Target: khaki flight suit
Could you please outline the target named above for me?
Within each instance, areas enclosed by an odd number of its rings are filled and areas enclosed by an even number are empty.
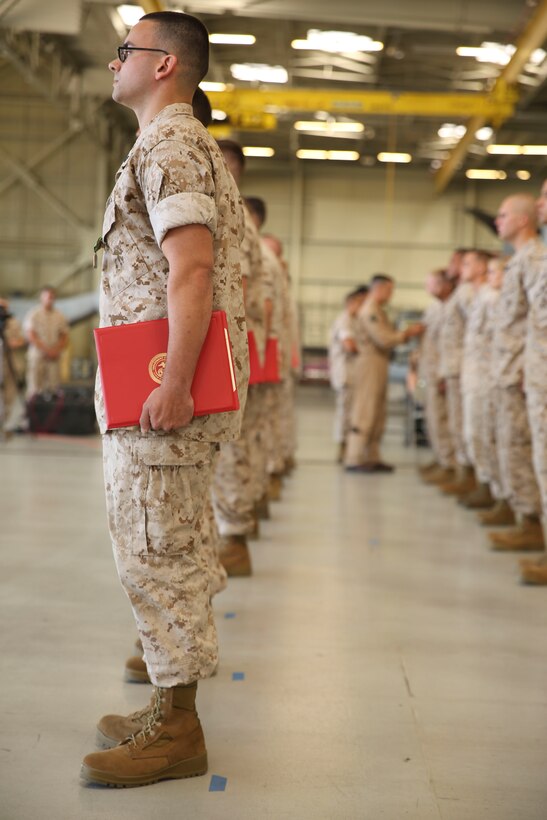
[[[355,340],[357,329],[357,320],[355,316],[351,316],[348,311],[344,310],[335,319],[330,329],[328,355],[330,385],[335,392],[334,441],[339,445],[346,441],[351,424],[350,416],[355,387],[355,369],[357,354],[346,351],[344,341],[351,339]]]
[[[103,440],[104,468],[108,519],[119,577],[132,605],[150,677],[155,686],[168,687],[188,683],[212,675],[218,659],[217,639],[210,601],[212,577],[202,537],[207,531],[207,506],[213,459],[219,442],[235,439],[240,433],[242,411],[197,417],[187,426],[170,433],[156,432],[141,433],[140,428],[107,431],[99,374],[96,385],[96,409]],[[164,107],[142,131],[120,169],[106,207],[102,241],[104,252],[100,296],[101,327],[166,317],[169,265],[160,247],[169,229],[192,224],[207,225],[214,240],[213,309],[226,310],[240,399],[244,407],[248,377],[248,360],[239,253],[243,232],[242,202],[216,143],[193,116],[191,105],[175,104]]]
[[[461,387],[461,376],[464,336],[467,314],[474,296],[473,287],[467,283],[461,283],[444,304],[443,323],[440,335],[440,349],[441,353],[440,368],[440,377],[445,380],[449,426],[457,464],[464,467],[469,465],[469,458],[466,451],[463,430],[463,411]]]
[[[48,359],[43,352],[30,342],[27,354],[27,378],[26,392],[28,399],[35,394],[47,391],[54,392],[58,390],[61,382],[60,357],[54,360]],[[68,333],[68,324],[63,314],[55,308],[49,310],[40,305],[28,312],[24,320],[24,329],[27,336],[31,330],[45,345],[53,347],[57,344],[60,338]]]
[[[423,319],[425,330],[420,346],[419,367],[420,378],[425,382],[425,413],[428,437],[436,462],[446,469],[451,469],[455,466],[454,449],[448,421],[448,411],[446,393],[439,390],[440,372],[440,337],[444,314],[444,303],[436,299],[427,309]]]
[[[356,388],[351,415],[351,428],[348,438],[345,459],[345,466],[356,466],[364,464],[380,462],[380,443],[385,427],[389,363],[391,352],[405,340],[404,331],[396,331],[388,319],[382,307],[369,297],[364,303],[358,314],[358,324],[359,330],[357,340],[359,351],[356,364],[355,377]]]
[[[527,329],[528,301],[524,282],[528,275],[530,288],[545,248],[539,240],[531,239],[511,259],[506,268],[497,308],[494,332],[492,365],[498,387],[496,397],[496,428],[498,456],[503,483],[506,487],[509,502],[515,513],[526,515],[539,515],[541,507],[539,491],[533,467],[531,434],[524,390],[524,353]]]

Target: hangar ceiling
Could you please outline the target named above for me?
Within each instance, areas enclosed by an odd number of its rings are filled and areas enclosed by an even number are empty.
[[[210,94],[215,108],[229,115],[215,127],[224,134],[228,130],[246,146],[274,149],[270,163],[295,161],[296,151],[353,152],[354,161],[369,166],[377,165],[381,152],[409,153],[414,164],[433,176],[448,160],[471,115],[494,130],[469,134],[467,147],[454,171],[462,176],[469,169],[496,170],[511,176],[518,172],[544,173],[545,154],[490,154],[492,144],[543,145],[547,131],[547,57],[537,50],[545,38],[538,19],[547,18],[547,3],[542,0],[413,0],[383,0],[382,4],[355,0],[314,0],[209,0],[167,6],[201,16],[211,33],[251,34],[256,40],[252,45],[212,45],[211,69],[207,80],[225,85],[227,90]],[[0,75],[16,71],[40,93],[53,95],[93,121],[97,109],[116,119],[131,133],[133,121],[110,102],[111,78],[106,67],[126,33],[115,3],[97,0],[0,0]],[[504,70],[499,47],[481,56],[458,56],[459,47],[478,48],[486,43],[513,46],[527,29],[537,32],[534,48],[518,73],[515,94],[497,81]],[[324,40],[313,40],[309,30],[353,32],[383,46],[378,50],[327,51]],[[250,64],[281,67],[287,74],[285,83],[235,79],[233,66]],[[290,44],[307,39],[309,47],[297,49]],[[301,121],[315,125],[295,128]]]

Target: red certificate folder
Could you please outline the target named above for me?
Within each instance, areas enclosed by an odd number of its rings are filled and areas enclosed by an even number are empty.
[[[144,401],[161,382],[165,365],[168,339],[168,319],[161,319],[100,328],[94,330],[108,429],[138,425]],[[198,361],[191,389],[195,416],[238,410],[239,404],[231,346],[225,311],[214,311]]]
[[[277,383],[281,381],[279,369],[279,352],[278,339],[275,337],[270,337],[267,341],[266,345],[264,369],[264,381],[268,383]]]
[[[263,368],[261,364],[255,337],[254,333],[251,329],[248,333],[249,363],[250,368],[249,385],[260,383],[264,382],[264,377]]]

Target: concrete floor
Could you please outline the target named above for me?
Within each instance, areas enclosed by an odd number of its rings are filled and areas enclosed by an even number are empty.
[[[547,590],[519,586],[514,556],[491,554],[473,516],[415,479],[415,452],[401,448],[401,423],[392,421],[384,453],[400,465],[395,476],[345,475],[334,463],[330,435],[332,402],[327,391],[311,388],[300,391],[299,466],[253,549],[255,578],[235,580],[216,602],[222,654],[219,676],[200,685],[199,706],[208,744],[210,771],[206,777],[125,790],[84,787],[79,782],[80,759],[94,748],[94,726],[101,713],[139,709],[148,700],[150,687],[123,683],[121,670],[135,638],[130,612],[116,577],[105,524],[99,441],[16,438],[0,446],[1,568],[2,721],[0,747],[0,819],[8,820],[133,820],[194,818],[231,820],[294,819],[545,820],[547,813]],[[226,779],[224,791],[210,791],[213,775]]]

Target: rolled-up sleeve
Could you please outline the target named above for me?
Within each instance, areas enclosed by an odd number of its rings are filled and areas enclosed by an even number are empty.
[[[156,241],[160,247],[168,231],[174,228],[196,224],[204,225],[214,234],[217,226],[216,211],[214,200],[206,194],[194,193],[177,193],[160,200],[157,204],[149,213],[151,223]]]

